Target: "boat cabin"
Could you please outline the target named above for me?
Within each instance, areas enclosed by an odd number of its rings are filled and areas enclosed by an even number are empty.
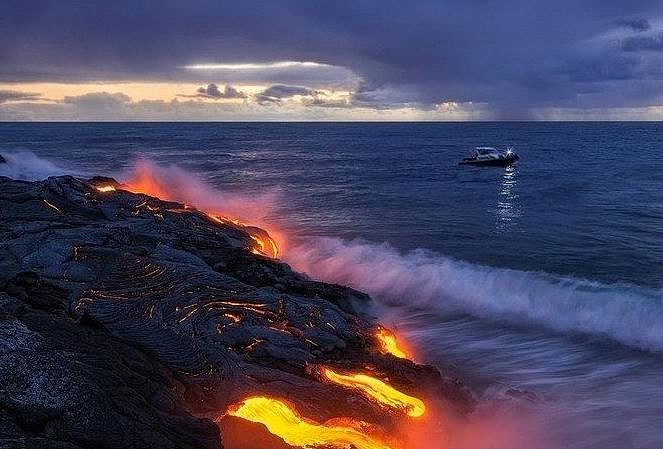
[[[500,152],[496,148],[492,147],[475,147],[474,152],[474,157],[477,159],[492,159],[500,156]]]

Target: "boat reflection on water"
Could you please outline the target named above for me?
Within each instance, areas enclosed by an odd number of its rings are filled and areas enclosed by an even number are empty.
[[[517,223],[517,219],[522,215],[518,200],[519,196],[517,193],[517,182],[518,168],[514,166],[507,166],[504,170],[498,194],[497,206],[495,210],[496,218],[496,230],[499,232],[509,232]]]

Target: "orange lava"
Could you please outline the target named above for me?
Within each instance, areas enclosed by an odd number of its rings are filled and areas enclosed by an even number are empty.
[[[266,236],[262,238],[251,234],[250,237],[255,242],[255,246],[251,248],[252,252],[273,258],[277,258],[279,251],[278,247],[274,240],[270,236]]]
[[[299,448],[356,449],[398,449],[401,445],[387,434],[364,422],[350,418],[339,418],[324,422],[319,422],[303,416],[286,400],[255,395],[228,408],[227,415],[264,425],[270,433],[280,438],[288,445]],[[261,221],[260,214],[244,214],[244,206],[251,206],[254,201],[253,196],[238,200],[231,206],[224,198],[222,193],[208,192],[201,202],[197,201],[198,196],[191,194],[188,175],[179,176],[179,183],[175,182],[172,176],[156,175],[150,163],[135,165],[131,180],[120,188],[170,201],[195,204],[213,222],[243,230],[249,236],[248,251],[267,257],[276,258],[280,256],[287,241],[282,235],[246,224],[238,219],[229,217],[227,211],[249,221]],[[401,392],[382,380],[362,373],[340,373],[323,366],[320,373],[321,380],[357,391],[382,409],[398,422],[402,421],[409,428],[420,426],[435,415],[434,404],[430,404],[429,412],[422,400]],[[393,333],[385,328],[379,327],[375,335],[381,350],[400,358],[408,358],[406,352],[400,347]],[[256,313],[267,313],[261,304],[248,305],[243,302],[224,301],[223,305],[241,307]],[[217,326],[226,326],[241,321],[242,316],[233,312],[227,312],[222,315],[227,319]],[[113,192],[116,187],[103,185],[95,188],[101,192]],[[197,309],[193,307],[182,316],[181,321],[188,320]],[[250,349],[261,343],[263,339],[255,339],[246,349]],[[425,418],[416,420],[407,419],[408,416],[418,418],[425,414]],[[158,209],[144,203],[146,208],[153,211]],[[397,435],[401,438],[407,433],[398,431]],[[184,209],[195,209],[186,203]],[[207,190],[199,185],[197,190]]]
[[[135,167],[132,179],[127,184],[127,190],[128,190],[134,193],[140,193],[145,194],[166,200],[173,200],[169,198],[167,186],[162,185],[160,181],[153,176],[149,168],[144,165],[140,164]]]
[[[426,409],[424,402],[417,398],[408,395],[394,388],[385,382],[376,378],[362,373],[350,374],[344,374],[336,372],[329,368],[325,367],[321,371],[326,381],[359,391],[370,399],[377,402],[381,405],[402,411],[411,417],[420,417],[425,413]]]
[[[103,185],[105,186],[100,186],[96,187],[96,190],[100,192],[109,192],[116,191],[116,189],[114,186],[110,185]]]
[[[332,424],[331,422],[319,423],[301,416],[289,405],[285,402],[280,400],[266,397],[252,397],[230,408],[227,414],[253,422],[263,424],[269,432],[281,438],[288,444],[295,447],[307,448],[364,449],[391,449],[388,445],[375,437],[367,434],[361,430],[361,422],[346,419],[347,425]]]
[[[226,217],[221,215],[217,215],[212,213],[207,213],[208,216],[214,221],[224,224],[233,224],[239,226],[245,226],[245,224],[238,219],[234,218]]]
[[[396,337],[391,331],[383,327],[378,327],[375,336],[379,341],[381,346],[381,350],[385,353],[391,354],[399,358],[408,358],[407,355],[403,349],[399,347]]]
[[[203,211],[209,218],[216,222],[241,228],[249,234],[252,240],[249,250],[256,254],[272,258],[278,258],[280,251],[279,246],[266,230],[260,228],[246,225],[238,219],[229,217],[215,211]],[[178,201],[177,195],[174,197],[170,194],[171,190],[164,182],[154,176],[149,166],[144,164],[138,164],[134,169],[132,178],[127,182],[126,187],[131,192],[145,194],[165,200],[174,201]],[[104,192],[115,190],[114,186],[105,186],[101,187],[97,187],[97,190]],[[185,204],[185,209],[192,207]]]

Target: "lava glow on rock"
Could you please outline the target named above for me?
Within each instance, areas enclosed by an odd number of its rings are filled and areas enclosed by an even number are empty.
[[[399,346],[395,336],[392,332],[385,328],[379,327],[377,330],[375,335],[380,343],[382,351],[393,355],[399,358],[407,358],[407,355]]]
[[[114,186],[110,185],[102,185],[104,186],[100,186],[96,187],[96,190],[100,192],[109,192],[116,191],[116,189]]]
[[[228,408],[227,415],[264,425],[270,433],[281,438],[288,445],[299,448],[366,449],[397,449],[398,443],[391,435],[390,431],[347,416],[321,423],[303,416],[286,400],[256,395]],[[360,393],[379,409],[392,416],[395,412],[403,417],[420,418],[426,413],[426,407],[420,399],[403,393],[382,380],[363,373],[342,373],[327,367],[321,367],[316,370],[319,381],[340,386]],[[281,252],[277,243],[264,229],[246,224],[217,211],[199,209],[213,222],[242,230],[250,237],[247,249],[255,254],[276,259]],[[164,177],[153,176],[149,166],[139,166],[129,182],[117,188],[173,201],[188,201],[187,197],[179,194],[176,188],[169,185]],[[395,335],[387,329],[378,326],[375,336],[380,352],[407,360],[407,353],[398,345]],[[180,323],[187,321],[199,308],[197,304],[180,317]],[[237,323],[241,319],[237,314],[226,311],[223,316],[231,323]],[[95,187],[101,193],[115,191],[116,186],[103,184]],[[247,304],[225,302],[227,306],[237,305],[247,309]],[[246,347],[247,351],[262,341],[258,339]],[[199,204],[192,206],[185,205],[183,210],[191,210]],[[145,203],[147,210],[154,210]]]
[[[165,186],[155,177],[152,174],[148,167],[144,165],[137,165],[134,170],[132,179],[128,183],[128,190],[134,193],[140,193],[145,194],[166,200],[173,199],[169,198],[167,185]]]
[[[419,417],[423,415],[426,409],[423,401],[417,398],[408,395],[394,388],[385,382],[376,378],[362,373],[350,374],[345,374],[339,373],[329,368],[325,367],[321,370],[325,380],[338,385],[357,390],[370,399],[377,402],[381,405],[402,411],[411,417]]]
[[[276,399],[265,397],[252,397],[233,407],[228,411],[229,415],[265,425],[269,432],[283,439],[287,444],[295,447],[310,448],[322,447],[344,449],[392,449],[389,445],[365,433],[361,429],[362,422],[347,420],[347,424],[342,425],[329,422],[322,424],[300,416],[296,411],[285,402]]]
[[[279,252],[278,247],[274,240],[268,235],[260,237],[254,234],[250,234],[251,239],[255,242],[255,246],[251,249],[253,253],[273,258],[277,258]]]
[[[247,232],[252,240],[249,250],[255,254],[273,258],[278,258],[280,252],[279,247],[275,240],[270,236],[268,232],[261,228],[253,226],[248,226],[238,219],[228,217],[217,212],[202,210],[210,219],[218,223],[239,228]],[[148,165],[138,165],[134,170],[132,179],[122,186],[130,192],[144,194],[156,197],[165,200],[179,201],[181,199],[170,194],[171,189],[161,180],[154,176]],[[116,190],[114,186],[107,185],[96,187],[99,192],[107,192]],[[191,208],[191,206],[185,205],[185,209]]]

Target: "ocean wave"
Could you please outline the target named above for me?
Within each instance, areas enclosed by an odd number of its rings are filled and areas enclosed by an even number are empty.
[[[0,164],[0,176],[4,176],[19,180],[32,181],[45,179],[51,176],[74,174],[71,170],[61,166],[28,151],[19,151],[17,152],[4,152],[0,153],[5,162]]]
[[[409,305],[442,313],[463,313],[484,319],[505,321],[513,324],[542,326],[558,332],[576,332],[605,337],[629,346],[652,351],[663,351],[663,291],[645,289],[637,286],[615,284],[607,285],[592,281],[537,272],[528,272],[494,268],[467,263],[422,250],[402,254],[387,244],[373,244],[358,240],[346,241],[334,238],[310,238],[292,246],[285,258],[295,269],[306,272],[313,278],[351,286],[368,293],[380,303],[391,306]]]

